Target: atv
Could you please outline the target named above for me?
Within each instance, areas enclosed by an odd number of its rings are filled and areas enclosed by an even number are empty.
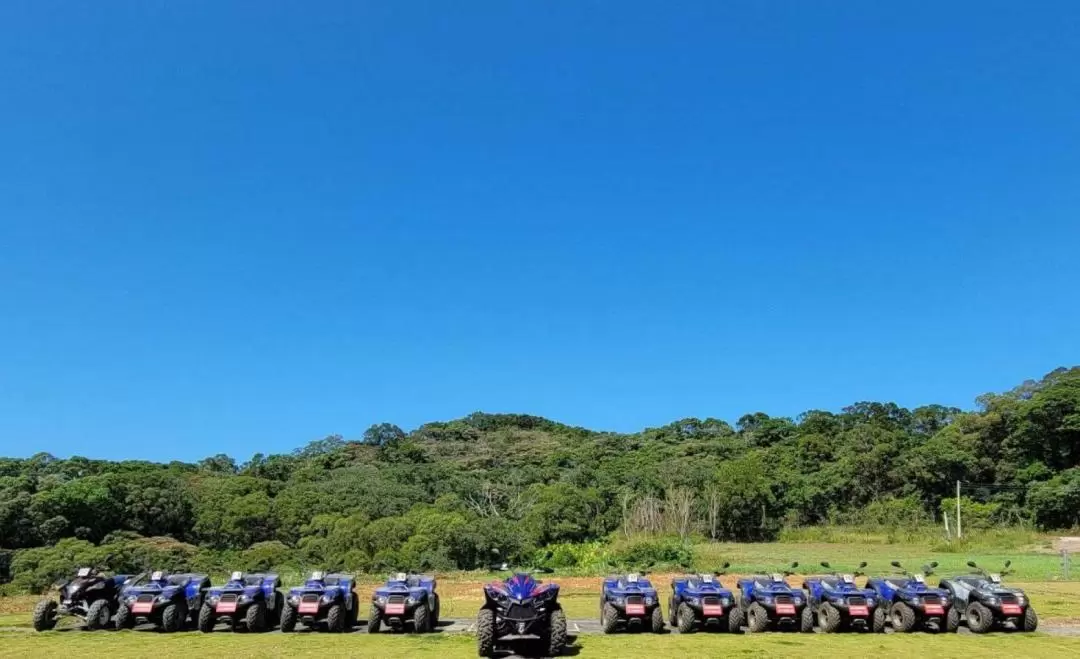
[[[600,618],[602,630],[606,634],[614,633],[620,626],[624,629],[637,631],[647,629],[654,633],[661,633],[664,628],[664,620],[657,592],[650,582],[638,574],[632,573],[624,575],[608,577],[603,580],[600,602]]]
[[[879,633],[884,631],[887,618],[885,607],[878,607],[875,590],[867,588],[858,588],[855,583],[856,576],[865,576],[863,572],[857,571],[853,574],[834,573],[826,576],[807,577],[802,587],[808,592],[810,605],[816,615],[819,628],[827,634],[843,630],[855,630]],[[831,569],[829,562],[821,562],[821,566],[827,569]],[[867,566],[866,561],[859,564],[859,571]]]
[[[314,628],[324,623],[327,631],[333,633],[341,633],[355,626],[358,618],[358,598],[355,591],[354,576],[346,574],[327,574],[318,570],[312,574],[302,587],[291,589],[281,608],[280,619],[280,628],[282,632],[294,632],[298,621],[308,628]]]
[[[98,630],[106,627],[119,607],[119,594],[124,584],[130,577],[126,575],[119,575],[108,577],[89,567],[78,568],[75,578],[58,584],[60,600],[44,599],[38,602],[33,612],[33,628],[38,632],[53,629],[61,617],[68,616],[75,617],[81,620],[88,630]]]
[[[707,573],[678,577],[672,580],[672,595],[669,601],[669,623],[683,634],[692,633],[697,627],[739,633],[744,621],[744,610],[737,605],[735,596],[731,591],[723,587],[717,578],[725,573],[721,570],[711,574]],[[729,563],[723,563],[723,569],[729,568]]]
[[[484,602],[477,615],[476,630],[479,656],[494,656],[497,642],[515,640],[525,637],[538,638],[543,645],[545,655],[558,656],[564,651],[567,641],[567,622],[565,613],[558,602],[559,588],[557,584],[542,584],[529,573],[518,572],[503,581],[494,581],[484,586]],[[551,573],[551,568],[538,568],[532,573]],[[509,570],[508,565],[504,564],[494,569]]]
[[[971,560],[966,564],[977,573],[943,579],[939,584],[941,588],[947,589],[954,599],[954,607],[963,610],[963,619],[973,633],[984,633],[995,627],[1017,631],[1034,632],[1038,626],[1038,618],[1034,608],[1023,590],[1007,588],[1002,585],[1001,577],[1010,574],[1011,561],[1006,561],[1001,573],[988,573]]]
[[[932,632],[956,632],[959,622],[959,613],[952,605],[950,592],[945,589],[928,587],[925,577],[932,574],[937,562],[923,566],[923,573],[908,573],[897,560],[890,563],[897,571],[894,576],[876,577],[868,580],[867,586],[875,591],[879,606],[887,609],[887,617],[894,631],[904,633],[913,631],[918,626]]]
[[[249,632],[262,632],[274,626],[280,617],[285,598],[280,590],[281,581],[277,574],[246,574],[238,571],[232,573],[229,581],[223,586],[210,589],[199,612],[198,621],[198,630],[205,633],[212,632],[218,621],[223,620],[227,621],[234,632],[242,626]]]
[[[410,624],[415,633],[433,632],[438,622],[440,608],[439,597],[436,591],[436,580],[433,576],[400,572],[390,576],[384,585],[377,588],[373,594],[367,629],[368,633],[378,633],[384,623],[394,631],[402,631]]]
[[[141,575],[135,578],[123,589],[115,621],[117,629],[131,629],[139,619],[152,623],[165,632],[181,631],[189,620],[193,624],[197,624],[199,612],[211,583],[207,575],[190,573],[167,575],[161,571],[153,571],[148,579]]]
[[[764,632],[770,625],[776,628],[807,633],[813,632],[814,622],[813,610],[805,593],[800,589],[792,588],[786,581],[786,577],[793,576],[794,572],[785,570],[782,574],[759,575],[739,580],[738,585],[741,596],[740,602],[749,631],[754,632]],[[791,569],[798,568],[798,562],[791,564]]]

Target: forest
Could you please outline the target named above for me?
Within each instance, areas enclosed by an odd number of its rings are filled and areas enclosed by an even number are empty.
[[[475,413],[455,421],[427,423],[408,433],[390,423],[375,424],[355,440],[333,435],[283,455],[255,455],[242,464],[223,454],[194,463],[99,460],[38,454],[26,459],[0,458],[0,545],[19,589],[41,588],[74,563],[95,561],[121,571],[175,565],[208,570],[299,565],[362,571],[407,567],[441,570],[477,568],[497,556],[523,562],[543,551],[548,560],[572,564],[583,551],[606,551],[626,563],[645,558],[679,564],[687,540],[771,540],[785,529],[827,524],[917,526],[940,525],[943,512],[954,510],[956,481],[963,481],[961,504],[966,528],[1005,525],[1057,530],[1080,525],[1080,367],[1062,368],[1007,392],[981,395],[971,411],[931,404],[910,410],[889,402],[858,402],[837,412],[810,410],[793,419],[752,412],[735,422],[690,418],[631,434],[592,431],[529,415]]]

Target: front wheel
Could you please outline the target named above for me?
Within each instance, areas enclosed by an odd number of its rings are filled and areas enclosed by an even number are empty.
[[[495,635],[495,618],[494,611],[485,607],[478,612],[476,626],[477,645],[478,655],[482,657],[490,657],[494,655]]]
[[[824,603],[819,606],[818,613],[819,625],[824,633],[834,633],[838,631],[840,627],[841,619],[840,613],[838,609],[829,603]]]
[[[694,632],[695,628],[696,617],[692,608],[686,602],[679,605],[677,613],[677,628],[680,634],[689,634]]]
[[[965,616],[969,630],[974,633],[980,634],[988,632],[992,627],[994,620],[992,611],[984,605],[979,602],[972,602],[967,608]]]
[[[372,604],[369,611],[369,616],[367,626],[367,632],[373,634],[379,632],[381,628],[382,612],[376,605]]]
[[[958,631],[960,619],[959,611],[956,606],[951,606],[946,616],[945,625],[945,631],[948,633],[954,633]]]
[[[298,615],[297,609],[291,603],[286,600],[282,605],[280,617],[280,630],[287,633],[295,631]]]
[[[744,612],[739,606],[734,606],[729,609],[728,616],[728,632],[734,634],[741,633],[741,629],[744,621]]]
[[[328,610],[326,619],[327,631],[331,633],[343,633],[345,625],[345,612],[342,604],[333,604]]]
[[[36,604],[33,614],[33,628],[39,632],[50,630],[55,627],[57,620],[57,613],[58,604],[53,600],[41,600]]]
[[[755,633],[764,632],[768,625],[769,620],[767,612],[759,603],[753,601],[748,608],[747,613],[747,625],[750,632]]]
[[[115,618],[115,623],[116,629],[131,629],[134,627],[135,619],[130,610],[126,604],[121,604],[118,609]]]
[[[88,630],[97,630],[104,629],[108,624],[110,616],[108,601],[104,599],[98,599],[91,603],[87,611],[86,622],[86,626]]]
[[[203,633],[211,633],[214,629],[216,621],[214,608],[208,603],[204,603],[200,609],[197,625],[198,630]]]
[[[427,605],[422,603],[415,608],[413,616],[414,633],[423,633],[431,631],[430,622],[429,610]]]
[[[799,631],[802,633],[813,633],[814,629],[814,614],[811,606],[807,605],[803,609],[801,613]],[[836,626],[839,627],[839,621]],[[839,619],[839,615],[837,612],[837,616]]]
[[[665,625],[662,610],[658,603],[657,605],[653,610],[651,617],[651,632],[658,635],[664,631]]]
[[[1022,625],[1022,630],[1026,632],[1035,632],[1038,626],[1038,617],[1035,610],[1032,606],[1028,606],[1025,613]]]
[[[906,633],[911,632],[915,626],[916,618],[914,610],[909,606],[902,602],[896,602],[891,609],[891,621],[894,632]]]
[[[250,604],[245,614],[245,623],[248,632],[255,633],[260,633],[266,630],[266,615],[265,602],[257,601]]]
[[[180,631],[183,625],[185,613],[177,603],[170,603],[165,606],[161,615],[161,627],[164,632],[169,633]]]
[[[564,611],[560,608],[552,611],[549,618],[548,643],[548,655],[553,657],[560,656],[563,652],[567,643],[567,619]]]
[[[874,633],[884,633],[887,621],[887,614],[884,606],[877,606],[872,617],[871,630]]]

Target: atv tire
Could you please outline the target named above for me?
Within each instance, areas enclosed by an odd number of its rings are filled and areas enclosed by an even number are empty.
[[[367,624],[367,632],[373,634],[379,632],[381,628],[382,616],[382,612],[376,605],[372,604],[369,611],[369,616]]]
[[[274,598],[275,605],[273,611],[273,615],[269,616],[268,623],[268,627],[272,628],[280,626],[280,621],[281,613],[283,609],[285,601],[284,595],[279,591],[275,591]]]
[[[946,616],[944,624],[944,631],[947,633],[955,633],[958,631],[960,620],[960,616],[959,611],[956,606],[951,606]]]
[[[560,608],[557,608],[551,612],[549,617],[548,644],[547,652],[549,657],[556,657],[562,655],[567,644],[568,637],[566,613]]]
[[[802,610],[800,617],[799,631],[802,633],[814,633],[814,613],[812,608],[808,603]]]
[[[38,602],[35,607],[33,614],[33,628],[39,632],[50,630],[54,628],[57,622],[57,617],[56,613],[58,606],[55,601],[46,599]]]
[[[214,608],[208,603],[204,603],[199,612],[199,616],[197,626],[198,630],[203,633],[213,633],[216,622]]]
[[[164,632],[169,633],[177,632],[182,630],[186,613],[178,603],[171,603],[164,606],[161,616],[161,627]]]
[[[188,611],[189,615],[191,628],[196,628],[198,622],[198,618],[201,613],[202,606],[205,601],[205,592],[200,592],[196,599],[195,608]]]
[[[744,612],[739,606],[734,606],[729,609],[727,619],[727,630],[729,633],[736,634],[741,633],[743,622],[744,624]]]
[[[1029,605],[1026,610],[1021,624],[1020,629],[1025,632],[1035,632],[1038,626],[1038,617],[1034,608]]]
[[[969,630],[973,633],[980,634],[988,632],[992,628],[994,621],[994,617],[992,611],[984,605],[979,602],[971,602],[966,610],[965,616]]]
[[[260,633],[266,631],[267,626],[266,621],[266,610],[265,603],[261,601],[256,601],[249,605],[245,614],[245,624],[248,632],[253,633]]]
[[[872,618],[870,629],[872,633],[884,633],[888,617],[885,607],[880,605],[875,608]]]
[[[601,613],[601,629],[604,634],[611,634],[615,632],[619,623],[617,609],[610,603],[605,603],[602,608]]]
[[[908,605],[902,602],[898,602],[892,605],[890,612],[890,617],[893,630],[899,633],[908,633],[912,631],[916,622],[916,615],[913,609]]]
[[[490,657],[494,655],[495,643],[495,615],[493,610],[487,608],[483,608],[477,613],[476,629],[477,645],[478,655],[482,657]]]
[[[427,604],[423,603],[417,606],[414,610],[413,617],[413,621],[414,633],[426,633],[431,631],[430,624],[431,624],[430,613]]]
[[[283,604],[281,609],[279,626],[281,631],[286,633],[294,631],[297,623],[298,611],[291,603],[286,600]]]
[[[344,633],[346,613],[342,604],[334,604],[329,607],[326,619],[327,631],[331,633]]]
[[[681,603],[677,610],[677,628],[680,634],[689,634],[695,631],[696,616],[692,608],[687,603]]]
[[[117,630],[126,629],[132,629],[135,624],[135,618],[126,604],[121,604],[118,609],[115,618],[115,626]]]
[[[660,634],[664,632],[665,624],[661,608],[658,604],[651,614],[651,632],[655,634]]]
[[[827,602],[820,605],[818,612],[818,622],[819,626],[824,633],[835,633],[840,630],[841,622],[841,615],[838,608]]]
[[[758,602],[752,602],[747,611],[747,627],[751,633],[759,633],[763,632],[767,629],[769,622],[769,617],[767,612]]]
[[[91,603],[87,611],[86,620],[86,628],[89,630],[98,630],[103,629],[108,625],[110,618],[110,613],[107,599],[98,599]]]

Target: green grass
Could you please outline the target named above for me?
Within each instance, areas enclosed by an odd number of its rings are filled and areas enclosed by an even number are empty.
[[[376,657],[399,656],[453,658],[475,657],[475,639],[470,635],[388,636],[307,634],[275,635],[218,634],[210,635],[188,634],[167,635],[139,632],[99,633],[48,633],[0,632],[0,657],[65,657],[85,655],[118,657],[173,656],[331,656]],[[726,635],[698,634],[690,636],[641,634],[609,637],[580,636],[573,651],[581,656],[600,657],[635,655],[678,658],[728,655],[755,656],[818,656],[828,653],[849,655],[958,657],[1007,656],[1074,657],[1080,654],[1080,638],[1063,638],[1040,635],[934,636],[923,634],[886,636],[769,634],[732,637]]]

